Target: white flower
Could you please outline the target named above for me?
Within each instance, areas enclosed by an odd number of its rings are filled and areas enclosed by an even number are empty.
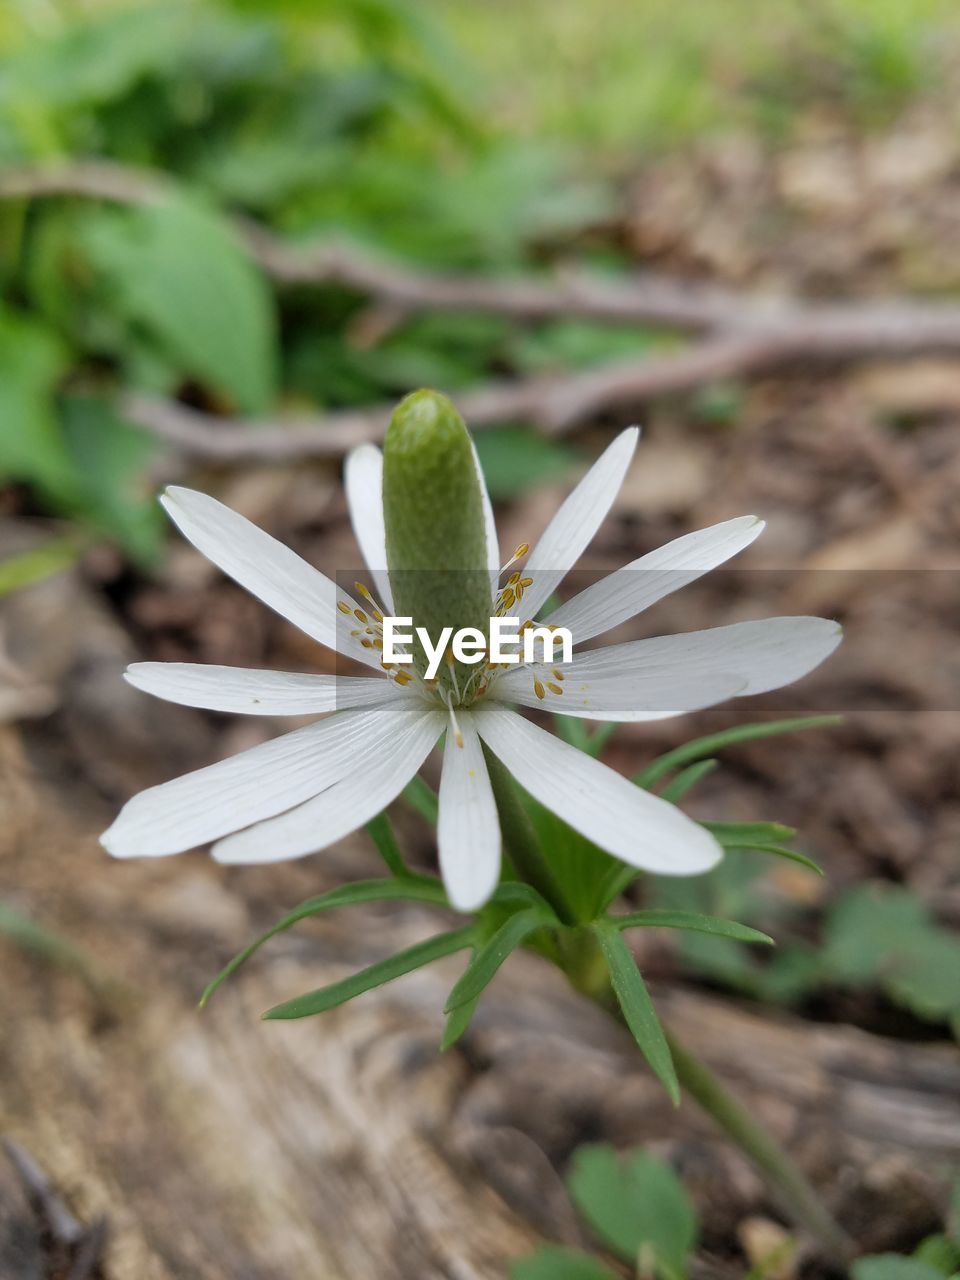
[[[627,864],[653,872],[680,875],[706,872],[722,854],[711,834],[677,809],[526,719],[513,708],[519,705],[601,720],[641,721],[698,709],[734,696],[765,692],[797,680],[818,665],[840,643],[839,625],[812,617],[783,617],[577,652],[564,670],[525,665],[493,670],[483,665],[455,697],[404,668],[382,669],[378,637],[381,614],[393,611],[386,559],[380,450],[365,444],[349,456],[345,484],[354,528],[373,581],[354,597],[250,522],[205,494],[174,486],[161,500],[183,535],[225,573],[316,641],[371,667],[370,677],[295,674],[176,663],[133,663],[125,677],[137,688],[173,702],[223,712],[271,715],[337,713],[250,750],[133,797],[101,840],[115,857],[168,855],[213,841],[212,856],[223,863],[261,863],[296,858],[328,846],[366,823],[390,803],[415,775],[446,729],[437,822],[440,866],[450,900],[461,911],[477,909],[492,895],[500,874],[501,837],[482,742],[524,789],[582,834]],[[535,546],[502,587],[496,532],[484,487],[492,615],[499,606],[534,619],[592,539],[618,492],[636,446],[637,429],[628,429],[613,442],[564,502]],[[683,536],[614,573],[562,604],[545,621],[570,628],[575,646],[628,620],[693,578],[719,565],[751,543],[765,526],[749,515]]]

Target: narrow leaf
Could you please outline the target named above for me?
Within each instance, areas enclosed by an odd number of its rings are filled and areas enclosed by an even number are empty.
[[[389,871],[396,877],[401,878],[407,876],[408,872],[391,824],[386,812],[382,812],[365,825]]]
[[[436,825],[439,809],[437,794],[422,777],[416,775],[404,789],[401,794],[410,806],[431,824]]]
[[[712,833],[721,845],[726,848],[741,848],[781,843],[792,840],[797,834],[796,829],[774,822],[731,823],[723,822],[702,822],[703,826]]]
[[[634,782],[645,788],[649,788],[669,772],[709,756],[732,745],[798,731],[835,726],[842,722],[842,718],[835,715],[823,715],[759,723],[739,726],[689,742],[657,758],[634,778]]]
[[[710,758],[691,765],[681,771],[664,787],[660,794],[662,798],[672,803],[677,804],[699,781],[717,768],[719,762],[715,759]]]
[[[455,1044],[466,1032],[479,1002],[479,996],[452,1010],[447,1014],[440,1044],[441,1052],[445,1052]],[[478,953],[475,947],[472,959]]]
[[[663,1084],[675,1106],[680,1104],[680,1089],[668,1044],[646,987],[633,956],[618,929],[606,923],[594,926],[610,975],[611,981],[626,1023],[653,1071]]]
[[[440,882],[422,878],[409,877],[401,879],[363,881],[346,885],[305,901],[295,908],[231,959],[204,991],[199,1002],[200,1008],[204,1007],[218,987],[270,939],[308,917],[343,906],[391,900],[417,901],[445,905],[446,897]]]
[[[475,940],[475,930],[472,925],[461,929],[436,935],[401,952],[377,962],[355,974],[327,986],[282,1003],[266,1011],[262,1016],[264,1020],[286,1020],[312,1016],[338,1006],[366,992],[472,945]]]
[[[774,844],[747,844],[735,846],[747,852],[755,852],[764,853],[794,862],[812,871],[819,876],[823,877],[825,873],[822,868],[815,861],[793,849]]]
[[[742,942],[774,945],[774,940],[764,933],[733,921],[692,912],[652,909],[610,918],[610,923],[620,930],[637,927],[661,927],[687,930],[720,936]]]
[[[533,932],[550,922],[550,917],[541,909],[534,907],[516,913],[508,918],[485,944],[479,948],[464,973],[451,991],[445,1009],[447,1013],[479,996],[511,953]]]
[[[33,584],[75,563],[84,549],[77,539],[63,538],[50,541],[40,548],[22,553],[0,562],[0,596]]]

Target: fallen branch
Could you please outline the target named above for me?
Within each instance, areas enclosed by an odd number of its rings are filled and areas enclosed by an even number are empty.
[[[908,301],[824,304],[794,303],[782,298],[751,296],[645,273],[618,282],[569,270],[551,279],[456,276],[412,269],[342,242],[291,243],[250,218],[233,218],[234,229],[252,258],[279,284],[304,285],[342,284],[408,311],[452,309],[493,313],[518,319],[581,318],[614,323],[648,324],[689,332],[789,335],[794,349],[800,340],[812,356],[914,353],[923,349],[960,350],[960,306],[948,303]],[[173,198],[177,187],[166,176],[101,160],[49,167],[10,169],[0,175],[0,199],[78,196],[137,205]]]
[[[739,294],[651,276],[636,276],[620,283],[575,274],[550,280],[462,277],[409,269],[340,243],[293,244],[248,219],[234,219],[235,232],[254,260],[278,283],[306,285],[337,283],[353,288],[402,313],[431,309],[482,311],[525,320],[577,316],[598,321],[655,325],[699,336],[681,349],[601,366],[587,371],[486,384],[457,398],[465,417],[477,428],[518,419],[535,425],[546,434],[559,434],[602,410],[630,408],[656,397],[687,392],[719,380],[763,374],[793,364],[829,366],[844,361],[937,352],[960,354],[960,306],[946,303],[887,302],[808,304]],[[381,439],[390,416],[388,405],[278,421],[220,420],[172,402],[127,392],[121,406],[128,419],[193,457],[227,461],[339,456],[357,442]],[[93,160],[54,168],[9,170],[0,176],[0,199],[72,195],[137,205],[171,198],[176,187],[164,176]]]

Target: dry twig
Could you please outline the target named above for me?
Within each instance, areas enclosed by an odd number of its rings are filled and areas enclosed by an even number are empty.
[[[233,219],[237,235],[253,259],[279,284],[316,286],[335,282],[362,292],[402,314],[431,308],[482,311],[524,320],[577,316],[612,323],[649,324],[699,336],[691,345],[664,354],[609,364],[584,372],[488,384],[459,397],[465,417],[478,427],[522,418],[548,433],[560,433],[601,410],[631,406],[655,397],[687,392],[715,381],[758,374],[793,364],[833,365],[837,362],[933,352],[960,353],[960,305],[902,300],[860,303],[806,304],[740,294],[645,274],[619,282],[566,273],[551,279],[493,279],[444,275],[400,266],[343,243],[294,244],[248,219]],[[227,421],[132,392],[122,399],[128,419],[190,456],[231,461],[336,456],[359,441],[381,438],[390,415],[387,405],[273,422]],[[163,176],[93,160],[54,168],[10,170],[0,176],[0,199],[72,195],[139,205],[171,197],[175,187]]]

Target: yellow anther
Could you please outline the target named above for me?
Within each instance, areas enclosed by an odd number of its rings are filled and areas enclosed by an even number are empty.
[[[514,560],[519,559],[527,555],[530,549],[529,544],[524,542],[517,547],[514,553]]]
[[[545,691],[544,686],[539,679],[534,679],[534,690],[537,697],[542,701],[545,697]]]
[[[337,607],[340,612],[345,615],[349,615],[352,614],[352,609],[350,604],[342,599],[337,602]]]
[[[552,673],[556,680],[560,682],[563,682],[565,678],[564,674],[561,670],[557,668],[553,668]]]
[[[514,586],[520,581],[521,575],[521,571],[515,571],[508,580],[508,586]]]
[[[360,608],[355,608],[353,611],[354,615],[361,623],[366,624],[370,621],[367,616]]]
[[[380,666],[386,671],[392,671],[394,668],[394,664],[392,663],[385,662],[381,660]]]
[[[549,691],[558,696],[563,694],[563,690],[560,685],[554,682],[548,682],[546,686]]]
[[[411,682],[413,677],[408,672],[402,671],[397,673],[395,677],[394,676],[395,681],[398,685],[405,686]]]
[[[533,581],[533,577],[526,577],[520,579],[520,585],[525,589],[532,585]]]
[[[502,592],[500,600],[500,608],[507,609],[511,607],[517,598],[513,589],[508,587]]]
[[[383,614],[376,608],[372,610],[372,615],[375,620],[378,624],[383,624]]]
[[[373,641],[366,637],[361,637],[360,643],[362,647],[366,649],[370,649],[374,648]]]

